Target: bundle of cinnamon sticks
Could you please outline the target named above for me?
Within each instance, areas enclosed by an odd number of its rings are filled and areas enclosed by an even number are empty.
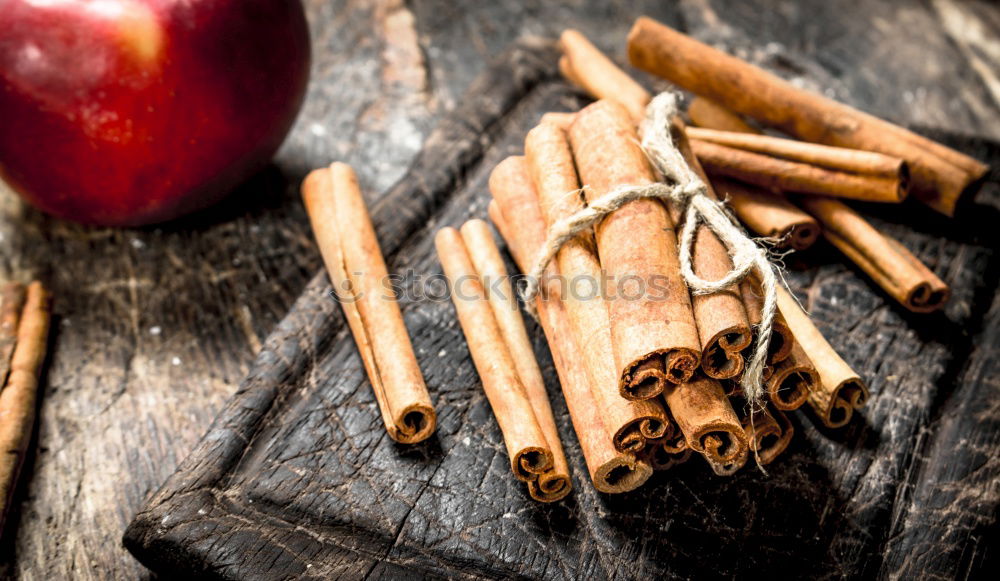
[[[711,282],[725,278],[734,268],[730,251],[715,229],[695,220],[675,198],[634,196],[551,247],[551,236],[621,189],[649,189],[664,179],[644,149],[642,124],[652,95],[581,35],[572,29],[561,36],[561,73],[597,100],[578,112],[548,112],[525,137],[524,154],[506,158],[491,172],[489,216],[523,273],[545,270],[529,306],[543,330],[591,480],[599,492],[620,493],[640,487],[651,475],[700,455],[717,475],[731,475],[749,463],[766,466],[790,446],[795,428],[787,415],[804,406],[829,428],[843,427],[870,396],[864,381],[832,348],[793,296],[780,286],[767,349],[763,401],[743,395],[740,382],[769,313],[761,277],[754,273],[717,292],[691,292],[686,282],[692,275]],[[643,17],[628,38],[631,63],[698,95],[687,109],[693,128],[677,117],[668,128],[677,153],[705,186],[708,199],[726,201],[741,223],[779,248],[806,249],[822,235],[906,308],[920,313],[941,309],[949,295],[948,286],[899,243],[880,233],[843,201],[900,203],[910,195],[944,213],[951,213],[961,193],[980,181],[988,168],[974,159],[846,106],[799,90],[772,75]],[[440,229],[435,241],[461,327],[504,440],[513,476],[525,482],[532,498],[549,503],[567,496],[573,485],[545,386],[496,243],[485,222],[473,219],[460,227]],[[344,305],[391,436],[401,442],[417,442],[433,432],[434,416],[393,297],[377,301],[366,294],[386,272],[352,172],[338,164],[311,174],[302,188],[333,282],[344,287],[353,300]],[[693,233],[690,259],[677,249],[680,229]],[[787,137],[765,134],[755,123],[782,131]],[[363,232],[356,241],[348,233],[359,222]],[[376,322],[393,330],[374,333]],[[538,262],[547,251],[552,262]]]

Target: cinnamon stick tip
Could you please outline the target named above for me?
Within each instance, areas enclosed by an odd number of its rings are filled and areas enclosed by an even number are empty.
[[[821,419],[825,425],[831,428],[839,428],[844,426],[851,420],[854,410],[863,407],[866,403],[870,395],[867,387],[858,377],[843,381],[834,391],[828,412]]]
[[[530,482],[538,478],[538,476],[552,468],[553,464],[553,458],[552,454],[548,449],[536,446],[529,446],[517,451],[517,452],[511,460],[512,469],[516,478],[526,482]]]
[[[534,500],[549,503],[558,501],[566,497],[572,490],[572,483],[568,474],[563,474],[552,472],[546,472],[539,475],[537,479],[528,483],[529,493]]]
[[[913,287],[906,297],[906,306],[912,311],[920,313],[929,313],[941,309],[947,302],[950,297],[950,288],[945,285],[941,286],[933,285],[925,281]]]
[[[395,420],[395,425],[389,427],[388,432],[391,438],[399,443],[408,444],[417,443],[427,439],[436,429],[436,414],[432,406],[422,403],[415,403],[405,407]]]
[[[593,476],[594,485],[597,490],[604,493],[622,493],[634,490],[646,482],[653,473],[652,467],[630,454],[621,454],[600,466]]]
[[[789,411],[799,408],[806,402],[811,391],[818,389],[820,382],[816,369],[810,366],[793,366],[774,374],[769,382],[768,389],[771,402],[778,410]]]

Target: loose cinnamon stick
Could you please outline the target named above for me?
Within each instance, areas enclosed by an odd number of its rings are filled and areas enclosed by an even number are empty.
[[[594,397],[583,348],[576,344],[571,324],[557,284],[551,284],[536,298],[539,320],[547,339],[560,380],[561,389],[592,480],[599,491],[607,493],[620,493],[632,490],[643,484],[652,473],[652,468],[633,454],[619,452],[612,443],[614,433],[605,423],[606,418]],[[530,268],[545,239],[545,226],[525,161],[520,157],[511,157],[500,163],[490,176],[490,189],[495,199],[489,206],[490,217],[507,242],[522,271]],[[518,217],[518,227],[511,229],[506,224],[504,212]],[[551,280],[559,276],[557,265],[549,265],[547,273]]]
[[[774,461],[776,457],[786,450],[794,434],[794,429],[788,418],[783,412],[771,409],[754,412],[743,419],[743,423],[750,443],[751,452],[755,452],[761,465],[767,465]]]
[[[773,372],[767,382],[767,388],[771,404],[778,410],[788,411],[800,408],[807,400],[811,392],[821,389],[819,376],[811,359],[797,342],[793,339],[789,356],[773,366]]]
[[[650,93],[616,65],[584,36],[576,30],[568,29],[560,36],[560,46],[564,54],[559,63],[561,72],[570,82],[579,86],[598,99],[611,99],[621,103],[635,123],[645,118],[645,108],[651,98]]]
[[[697,373],[688,382],[676,385],[666,392],[665,399],[671,412],[689,447],[705,456],[711,462],[724,465],[733,462],[746,452],[748,446],[745,432],[727,397],[718,381]]]
[[[481,280],[475,269],[459,232],[452,228],[442,228],[435,237],[435,246],[449,283],[452,299],[471,354],[493,412],[501,430],[515,477],[526,482],[536,481],[540,474],[552,469],[554,460],[552,452],[536,417],[526,390],[496,320]]]
[[[399,443],[416,443],[428,438],[435,429],[436,417],[394,294],[389,284],[386,267],[353,170],[347,164],[335,163],[328,168],[312,171],[302,184],[302,193],[316,239],[334,288],[359,350],[378,402],[384,424],[391,438]]]
[[[688,135],[692,140],[704,141],[752,152],[859,175],[867,175],[904,182],[908,181],[908,168],[905,161],[898,157],[857,149],[829,146],[759,134],[725,131],[707,128],[689,128]],[[908,184],[904,184],[901,189],[907,188]]]
[[[714,142],[692,138],[692,147],[699,160],[710,174],[726,176],[769,189],[776,189],[873,202],[898,203],[905,199],[909,184],[905,162],[897,159],[897,173],[886,176],[873,173],[860,174],[758,153]],[[840,152],[828,156],[829,161],[841,157]],[[869,160],[863,160],[855,165],[869,164]],[[811,144],[802,144],[813,148],[824,147]],[[760,135],[760,139],[776,139]]]
[[[17,326],[16,341],[6,381],[0,395],[0,478],[0,528],[1,532],[16,487],[18,475],[31,438],[35,416],[40,371],[45,359],[51,310],[51,302],[49,294],[40,282],[33,282],[28,286],[24,303]]]
[[[525,139],[525,155],[546,223],[549,227],[583,208],[582,195],[572,154],[565,133],[555,125],[543,123],[530,131]],[[570,301],[568,308],[578,327],[578,338],[606,335],[607,313],[603,288],[599,298],[596,292],[580,297],[575,296],[581,286],[578,281],[595,288],[603,279],[592,234],[588,231],[565,244],[556,257],[560,271],[572,285],[569,293],[564,293],[564,299]],[[646,400],[661,394],[668,381],[661,358],[655,357],[632,369],[618,365],[621,370],[617,383],[620,396],[630,400]],[[603,354],[594,353],[594,363],[605,369]],[[604,380],[594,377],[598,385]],[[610,334],[606,345],[611,346]]]
[[[751,345],[752,333],[748,317],[738,284],[724,291],[692,296],[693,310],[702,348],[701,364],[703,372],[710,377],[717,379],[726,379],[738,376],[744,369],[744,358],[742,352]],[[732,268],[732,261],[727,249],[712,231],[704,225],[700,225],[695,236],[692,261],[694,273],[705,280],[716,280],[725,276]],[[675,119],[672,128],[673,138],[678,148],[690,166],[706,184],[708,197],[718,199],[686,136],[686,128],[680,119]],[[680,208],[673,204],[667,206],[675,223],[681,223]]]
[[[617,367],[630,377],[644,366],[663,360],[666,377],[673,382],[685,382],[697,367],[701,358],[699,337],[686,285],[681,277],[673,222],[664,206],[657,200],[641,199],[626,204],[596,225],[596,240],[602,269],[617,290],[607,302]],[[656,178],[638,142],[634,127],[624,107],[612,101],[598,101],[579,112],[568,134],[581,181],[589,185],[584,191],[588,200],[597,199],[618,186],[652,184]]]
[[[514,363],[515,370],[525,389],[527,398],[553,458],[552,469],[540,474],[537,480],[529,481],[529,487],[532,497],[545,502],[553,502],[566,496],[572,487],[567,463],[542,375],[537,363],[505,266],[487,224],[481,220],[470,220],[461,226],[460,233],[473,265],[484,286],[490,289],[486,294],[501,335]]]
[[[759,133],[759,131],[750,125],[741,117],[733,113],[711,100],[701,97],[695,97],[689,104],[687,113],[692,123],[699,127],[746,133]]]
[[[950,288],[908,250],[892,238],[882,234],[848,206],[835,200],[802,196],[795,200],[822,224],[824,237],[854,262],[884,290],[911,311],[922,313],[932,312],[943,307],[950,295]]]
[[[637,20],[627,39],[630,62],[638,68],[662,77],[696,94],[707,98],[732,111],[777,128],[792,136],[807,141],[879,152],[906,160],[911,171],[913,195],[936,210],[951,216],[961,194],[985,176],[988,166],[972,158],[885,121],[824,97],[803,90],[753,65],[708,46],[651,19],[644,17]]]
[[[808,402],[816,414],[826,426],[833,428],[842,427],[848,423],[852,416],[854,410],[863,406],[869,398],[868,388],[862,380],[832,348],[792,296],[780,284],[777,288],[778,305],[780,310],[802,350],[809,355],[819,375],[820,388],[810,392]]]
[[[771,239],[776,248],[790,247],[796,250],[803,250],[810,247],[818,238],[821,230],[816,220],[793,204],[782,194],[721,177],[715,176],[710,181],[718,195],[727,201],[741,221],[749,228],[758,234]]]
[[[775,239],[774,245],[779,248],[787,246],[797,250],[803,250],[811,246],[819,236],[819,226],[813,218],[789,201],[785,195],[779,191],[762,189],[758,187],[716,176],[711,181],[712,185],[721,196],[726,199],[742,222],[759,235]],[[703,128],[758,134],[760,132],[749,125],[740,117],[711,101],[697,96],[689,106],[688,113],[694,123]]]
[[[0,332],[0,386],[5,382],[10,371],[11,359],[16,344],[17,330],[22,308],[25,300],[25,286],[19,283],[6,283],[0,293]]]

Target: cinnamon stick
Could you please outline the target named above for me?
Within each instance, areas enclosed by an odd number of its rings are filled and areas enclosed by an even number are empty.
[[[585,361],[595,398],[608,416],[607,425],[613,429],[613,440],[618,450],[637,452],[645,446],[647,440],[661,438],[670,427],[666,413],[658,403],[647,400],[662,390],[662,372],[642,368],[627,374],[616,363],[606,303],[597,292],[603,279],[592,236],[588,231],[568,242],[556,256],[556,263],[568,289],[560,294],[572,324],[577,342],[585,351]],[[579,186],[569,148],[562,131],[553,125],[543,124],[530,131],[526,140],[526,162],[534,184],[534,192],[548,226],[581,208]]]
[[[790,202],[784,194],[779,191],[762,189],[758,187],[717,176],[711,179],[712,185],[729,204],[742,222],[759,235],[772,238],[776,247],[790,247],[797,250],[803,250],[811,246],[819,236],[819,225],[812,217]],[[688,113],[694,123],[703,128],[750,133],[760,133],[741,118],[717,104],[701,97],[696,97],[689,106]]]
[[[772,409],[768,409],[754,412],[742,419],[750,444],[751,452],[755,452],[761,465],[767,465],[774,461],[776,457],[786,450],[794,434],[794,429],[789,419],[783,412]]]
[[[819,388],[811,391],[807,401],[823,423],[832,428],[842,427],[849,422],[855,409],[862,407],[869,398],[868,388],[862,380],[829,344],[797,302],[782,286],[778,285],[777,290],[778,306],[797,342],[813,362],[820,379]]]
[[[693,452],[690,448],[684,447],[677,451],[672,451],[671,447],[658,442],[643,451],[643,457],[653,470],[658,471],[668,470],[686,462],[691,458]]]
[[[549,227],[583,208],[582,195],[572,154],[565,133],[555,125],[544,123],[529,131],[525,141],[525,155],[546,223]],[[573,287],[563,294],[565,300],[572,301],[568,308],[578,327],[578,338],[591,338],[595,332],[604,337],[608,330],[600,328],[607,325],[607,307],[603,299],[608,292],[602,291],[597,297],[597,283],[603,280],[592,233],[588,231],[565,244],[556,257],[559,269]],[[646,400],[661,394],[668,380],[660,357],[641,364],[632,370],[618,366],[622,370],[616,382],[621,396],[629,400]],[[595,353],[594,363],[605,369],[604,358]],[[587,296],[576,296],[584,285],[591,287],[586,292]],[[605,380],[594,377],[599,386]],[[611,347],[610,335],[606,346]]]
[[[697,373],[689,381],[672,387],[665,394],[665,399],[672,414],[691,449],[704,455],[710,462],[723,465],[731,463],[745,453],[748,445],[745,432],[727,397],[718,381]]]
[[[702,348],[701,364],[703,372],[711,378],[726,379],[735,377],[742,373],[744,366],[744,358],[742,352],[750,346],[752,338],[751,327],[739,286],[735,285],[723,291],[691,296],[693,310]],[[714,232],[702,224],[696,232],[692,260],[692,267],[696,275],[707,280],[716,280],[725,276],[734,267],[728,251]],[[686,128],[680,119],[675,119],[671,129],[676,145],[690,166],[699,176],[706,185],[706,195],[713,199],[717,197],[686,136]],[[675,223],[681,223],[680,208],[669,202],[668,208]]]
[[[821,228],[815,219],[787,200],[783,193],[767,190],[723,177],[716,176],[710,179],[711,185],[721,197],[727,201],[740,220],[751,230],[760,235],[770,239],[776,248],[790,247],[796,250],[804,250],[813,245],[821,233]]]
[[[25,298],[25,288],[23,284],[17,283],[6,283],[0,293],[0,386],[5,382],[10,371],[11,359],[17,339],[17,328]]]
[[[582,346],[578,345],[557,283],[542,287],[544,292],[536,298],[539,320],[548,342],[559,377],[562,391],[595,488],[604,493],[620,493],[632,490],[643,484],[653,472],[649,465],[631,453],[621,452],[613,446],[613,431],[606,423],[606,417],[594,396]],[[490,218],[507,242],[516,260],[523,271],[529,268],[545,241],[545,226],[525,161],[520,157],[511,157],[500,163],[490,176],[490,188],[495,200],[489,204]],[[518,228],[508,228],[504,212],[518,217]],[[557,266],[553,263],[547,270],[548,280],[555,280],[559,275]]]
[[[427,439],[435,429],[436,417],[392,288],[386,284],[388,274],[354,171],[347,164],[335,163],[328,168],[312,171],[302,183],[302,193],[316,239],[332,283],[360,353],[375,394],[387,432],[392,439],[401,443],[415,443]]]
[[[907,166],[902,160],[871,152],[849,150],[763,136],[728,134],[737,137],[748,137],[767,141],[763,144],[754,142],[747,145],[762,149],[766,147],[776,151],[787,149],[788,157],[779,157],[729,145],[720,141],[735,142],[739,140],[713,136],[713,141],[693,137],[696,128],[692,130],[692,146],[700,162],[711,174],[725,176],[766,188],[874,202],[899,203],[907,196],[909,184]],[[795,147],[770,145],[770,140],[798,144],[804,151],[795,151]],[[821,158],[825,165],[795,160],[792,155],[803,158]],[[848,171],[833,164],[854,168],[868,168],[866,173]],[[851,153],[862,159],[851,159]],[[818,148],[823,148],[827,151],[821,154]]]
[[[878,152],[905,159],[911,172],[913,196],[937,210],[951,216],[961,194],[985,176],[988,166],[970,157],[890,123],[827,98],[803,90],[755,66],[710,47],[649,18],[641,17],[635,23],[628,37],[628,54],[633,66],[664,78],[693,93],[705,97],[738,114],[750,117],[765,125],[775,127],[792,136],[806,141]]]
[[[21,466],[31,439],[35,418],[39,375],[45,359],[51,311],[51,297],[42,284],[36,281],[28,285],[24,302],[17,325],[16,340],[6,380],[0,395],[0,479],[0,532],[7,515]]]
[[[701,97],[695,97],[689,104],[687,113],[691,121],[695,126],[728,131],[748,133],[760,133],[757,129],[748,124],[744,119],[711,100]]]
[[[560,47],[563,53],[559,63],[561,73],[572,83],[579,86],[597,99],[609,99],[617,101],[627,110],[630,117],[636,122],[641,121],[645,116],[645,109],[651,98],[650,93],[616,65],[584,36],[576,30],[568,29],[560,36]]]
[[[529,482],[529,487],[532,497],[545,502],[553,502],[566,496],[572,487],[568,466],[555,421],[541,371],[538,366],[506,269],[488,226],[484,221],[476,219],[465,222],[459,231],[475,270],[485,287],[490,289],[486,295],[503,340],[514,363],[515,370],[525,389],[528,401],[553,458],[552,469],[541,473],[537,479]]]
[[[701,358],[699,337],[686,285],[681,277],[674,224],[665,207],[655,199],[640,199],[626,204],[596,225],[596,241],[602,269],[615,287],[614,296],[607,301],[616,365],[630,378],[641,368],[662,363],[665,375],[671,382],[684,382],[690,378]],[[597,199],[617,187],[654,183],[655,176],[638,142],[634,127],[624,107],[612,101],[598,101],[579,112],[568,134],[581,181],[589,185],[584,191],[588,200]]]
[[[552,469],[554,460],[552,451],[535,415],[526,389],[495,318],[480,277],[477,273],[459,232],[452,228],[442,228],[435,237],[435,246],[449,283],[451,296],[472,357],[491,407],[501,430],[515,477],[526,482],[536,481],[541,474]]]
[[[802,196],[795,200],[822,224],[824,237],[855,263],[891,296],[912,311],[922,313],[933,312],[943,307],[950,295],[949,287],[908,250],[895,240],[882,234],[848,206],[835,200]]]

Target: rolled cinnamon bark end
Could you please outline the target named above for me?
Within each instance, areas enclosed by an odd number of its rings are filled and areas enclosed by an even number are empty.
[[[473,265],[484,286],[492,290],[485,294],[503,339],[513,360],[516,372],[525,388],[528,400],[553,459],[552,468],[538,475],[537,484],[529,482],[529,491],[536,500],[551,502],[566,496],[572,489],[567,463],[542,375],[516,301],[515,293],[502,258],[487,224],[483,220],[474,219],[466,222],[460,229],[461,236]]]
[[[11,359],[16,343],[18,325],[26,296],[26,290],[23,284],[13,282],[5,284],[0,292],[0,387],[4,384],[10,371]]]
[[[708,141],[692,139],[692,147],[699,160],[709,174],[726,176],[768,189],[776,189],[873,202],[898,203],[905,199],[909,182],[904,164],[899,165],[900,171],[895,177],[886,177],[881,175],[852,173],[753,152]]]
[[[819,388],[811,391],[807,401],[816,414],[825,425],[832,428],[841,427],[849,422],[854,410],[863,406],[869,398],[868,388],[862,380],[830,345],[796,301],[782,286],[777,287],[778,306],[798,344],[804,352],[808,353],[819,376]]]
[[[662,471],[671,469],[688,461],[692,455],[692,451],[686,446],[677,451],[673,451],[668,447],[658,443],[654,443],[644,452],[642,457],[654,471]]]
[[[690,101],[687,113],[692,123],[699,127],[728,131],[748,133],[761,133],[757,129],[748,124],[744,119],[718,104],[708,99],[701,97],[696,97]]]
[[[730,461],[721,463],[713,460],[707,456],[703,456],[711,469],[717,476],[732,476],[745,466],[749,455],[748,451],[744,450],[742,454],[736,458]]]
[[[622,453],[615,449],[601,409],[594,398],[582,351],[576,343],[569,317],[559,293],[559,286],[553,285],[552,294],[546,299],[540,296],[536,299],[540,324],[546,337],[575,432],[580,443],[592,482],[599,491],[607,493],[628,492],[642,485],[652,473],[652,469],[632,454]],[[511,251],[522,270],[528,268],[544,241],[545,226],[524,158],[512,157],[501,162],[490,176],[490,189],[495,199],[490,202],[488,209],[491,220],[507,242]],[[518,216],[519,226],[515,230],[508,227],[501,204],[511,213]]]
[[[640,199],[626,204],[596,225],[596,239],[601,266],[613,288],[607,301],[616,366],[622,370],[623,381],[628,385],[634,384],[639,369],[648,370],[647,361],[663,358],[666,378],[672,382],[685,382],[699,365],[701,353],[699,337],[686,285],[681,277],[673,222],[665,207],[655,199]],[[584,192],[588,200],[593,201],[618,187],[646,185],[655,182],[655,176],[639,144],[638,136],[626,110],[616,102],[604,100],[593,104],[580,111],[568,134],[580,179],[589,186]]]
[[[7,376],[0,392],[0,532],[4,524],[17,483],[21,467],[31,441],[37,406],[39,375],[45,360],[51,314],[51,296],[41,283],[36,281],[28,285],[16,326],[16,338]],[[18,302],[23,302],[17,295],[19,291],[15,289],[11,298]]]
[[[728,464],[739,458],[747,449],[747,439],[741,424],[719,382],[697,373],[690,381],[670,388],[665,396],[668,406],[689,447],[716,464]]]
[[[533,409],[525,386],[518,374],[516,366],[489,304],[484,287],[458,231],[452,228],[442,228],[435,237],[435,247],[449,282],[452,299],[474,363],[478,372],[491,407],[502,432],[513,472],[517,478],[526,482],[537,479],[538,475],[551,469],[554,459]]]
[[[950,296],[950,288],[908,250],[895,240],[882,234],[851,208],[835,200],[802,196],[795,200],[822,224],[824,237],[855,263],[891,296],[911,311],[922,313],[932,312],[942,308]]]
[[[388,278],[386,266],[354,172],[347,164],[335,163],[328,168],[312,171],[302,183],[302,194],[314,233],[335,293],[345,315],[374,391],[386,429],[392,439],[403,444],[421,442],[435,431],[436,417],[393,291],[385,282]]]
[[[820,383],[819,376],[811,360],[798,343],[793,341],[789,356],[773,366],[773,373],[767,382],[767,389],[771,403],[777,410],[788,411],[797,409],[805,403],[812,392],[820,389]]]
[[[756,412],[744,418],[743,422],[751,448],[751,452],[755,452],[761,465],[767,465],[774,461],[776,457],[786,450],[794,434],[794,429],[789,419],[783,412],[776,410],[767,410]]]
[[[650,93],[616,65],[584,36],[576,30],[568,29],[560,36],[560,45],[563,55],[559,63],[561,72],[570,82],[579,86],[597,99],[612,99],[622,104],[636,123],[645,117],[645,109],[651,98]]]
[[[897,126],[827,98],[803,90],[753,65],[708,46],[649,18],[641,17],[635,23],[628,37],[628,54],[633,66],[664,78],[683,88],[708,99],[738,114],[752,118],[765,125],[775,127],[792,136],[806,141],[878,152],[904,159],[910,166],[913,195],[936,210],[951,216],[962,193],[982,180],[989,168],[977,160]]]

